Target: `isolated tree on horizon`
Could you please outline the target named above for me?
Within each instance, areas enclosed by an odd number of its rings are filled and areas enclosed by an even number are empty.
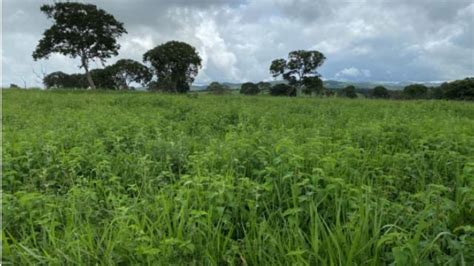
[[[177,41],[169,41],[169,42],[159,45],[145,53],[142,61],[150,63],[158,79],[157,83],[162,85],[158,86],[169,92],[180,93],[185,93],[190,90],[190,86],[201,67],[201,59],[198,53],[194,47],[186,43]]]
[[[379,85],[379,86],[374,87],[371,93],[374,98],[389,98],[390,96],[388,90],[383,86]]]
[[[57,53],[74,58],[80,58],[80,68],[84,68],[87,80],[91,89],[96,87],[89,69],[90,62],[99,59],[103,64],[107,58],[118,55],[118,51],[120,47],[117,40],[122,34],[127,33],[122,23],[117,21],[112,15],[94,5],[70,2],[58,2],[53,5],[44,5],[39,9],[50,19],[54,19],[54,24],[44,32],[43,37],[39,42],[33,54],[33,59],[36,60],[44,58],[47,59],[52,53]]]
[[[317,72],[317,68],[323,64],[326,58],[321,52],[314,50],[313,51],[297,50],[289,53],[288,60],[282,59],[277,59],[271,62],[270,73],[275,77],[282,76],[290,85],[295,87],[295,89],[300,90],[306,85],[308,85],[308,89],[304,90],[304,93],[310,93],[319,91],[322,87],[322,82],[320,79],[321,75]],[[314,87],[318,85],[320,84],[320,87]]]
[[[223,94],[230,93],[230,88],[227,86],[218,82],[212,82],[208,85],[207,90],[210,92],[214,94]]]

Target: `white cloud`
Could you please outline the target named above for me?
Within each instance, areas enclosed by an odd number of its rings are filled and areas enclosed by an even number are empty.
[[[199,26],[196,28],[195,36],[201,43],[199,48],[200,54],[203,59],[203,72],[212,67],[221,72],[221,79],[236,81],[239,79],[238,71],[235,66],[237,59],[234,53],[230,52],[225,42],[219,34],[216,24],[213,20],[203,19]]]
[[[360,69],[353,67],[349,67],[351,68],[346,68],[336,73],[335,76],[336,79],[353,78],[367,78],[371,77],[371,73],[370,70],[366,69]]]

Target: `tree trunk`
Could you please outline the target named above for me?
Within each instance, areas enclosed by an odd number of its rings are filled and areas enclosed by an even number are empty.
[[[87,59],[84,57],[81,58],[81,59],[83,67],[84,67],[86,75],[87,80],[91,89],[96,89],[96,87],[91,75],[89,71]]]
[[[86,77],[91,88],[92,89],[96,89],[96,87],[91,75],[88,69],[89,68],[85,68],[86,73]]]

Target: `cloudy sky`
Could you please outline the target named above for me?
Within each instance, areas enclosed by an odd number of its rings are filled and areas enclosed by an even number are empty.
[[[120,38],[121,47],[119,56],[108,60],[109,65],[121,58],[130,58],[141,61],[143,53],[155,46],[170,40],[184,41],[196,47],[203,60],[203,67],[195,82],[203,84],[214,80],[233,82],[272,80],[268,68],[273,59],[286,57],[289,51],[300,49],[315,49],[325,54],[328,59],[320,70],[323,78],[353,81],[436,81],[457,79],[474,75],[474,1],[470,0],[244,0],[237,1],[206,0],[91,0],[82,2],[93,3],[112,14],[125,25],[128,34]],[[79,60],[54,54],[49,60],[33,61],[31,55],[42,34],[52,24],[39,9],[41,4],[55,2],[51,0],[3,0],[2,18],[3,30],[2,64],[3,68],[3,87],[13,83],[23,86],[24,81],[29,86],[42,85],[36,74],[60,71],[69,73],[83,71],[78,69]]]

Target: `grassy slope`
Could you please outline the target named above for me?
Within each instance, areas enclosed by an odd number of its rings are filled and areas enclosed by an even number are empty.
[[[96,263],[187,264],[191,263],[268,265],[283,264],[306,264],[375,265],[395,262],[399,265],[434,263],[472,264],[474,260],[473,224],[474,216],[474,109],[473,103],[430,101],[397,101],[221,96],[201,95],[197,98],[146,93],[3,91],[3,261],[17,265],[42,263],[91,265]]]

